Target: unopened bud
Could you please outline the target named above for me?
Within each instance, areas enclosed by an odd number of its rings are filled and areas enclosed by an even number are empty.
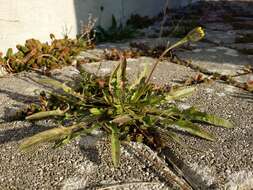
[[[188,33],[186,37],[187,37],[189,41],[195,42],[201,40],[205,35],[205,33],[203,29],[201,28],[203,27],[197,27],[195,28],[191,31]]]

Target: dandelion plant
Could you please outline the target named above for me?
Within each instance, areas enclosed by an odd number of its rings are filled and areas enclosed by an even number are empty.
[[[195,122],[202,122],[224,127],[229,128],[233,127],[232,123],[226,120],[213,115],[198,111],[193,107],[180,111],[173,100],[190,95],[196,88],[190,87],[182,89],[176,89],[166,90],[151,83],[150,78],[159,62],[168,51],[179,46],[188,41],[195,42],[203,38],[204,34],[202,28],[198,27],[190,32],[187,36],[174,45],[168,48],[160,57],[150,70],[145,70],[138,79],[138,80],[131,84],[127,81],[126,72],[127,62],[124,56],[120,55],[121,59],[109,76],[99,77],[87,72],[80,67],[79,68],[81,79],[72,87],[52,79],[46,79],[42,81],[56,88],[57,92],[41,93],[40,100],[40,105],[36,105],[31,109],[26,117],[27,120],[36,120],[50,118],[54,119],[60,123],[60,126],[52,129],[46,130],[24,140],[19,148],[24,150],[44,142],[55,142],[54,147],[60,146],[69,142],[74,138],[91,134],[95,130],[102,130],[108,135],[111,142],[112,160],[115,167],[118,167],[120,163],[120,146],[122,141],[127,142],[131,141],[143,143],[154,149],[158,150],[166,146],[169,141],[181,143],[180,139],[176,131],[183,131],[207,140],[213,141],[216,138],[210,133],[198,126]]]

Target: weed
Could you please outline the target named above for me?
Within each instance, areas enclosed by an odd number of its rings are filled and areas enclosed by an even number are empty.
[[[84,25],[82,23],[82,28],[81,33],[78,37],[78,39],[84,39],[86,40],[88,45],[90,46],[94,46],[94,42],[96,37],[96,34],[95,25],[97,21],[97,18],[93,18],[91,14],[90,14],[88,18],[88,23]]]
[[[126,77],[126,70],[127,64],[126,59],[121,53],[119,62],[109,76],[101,77],[88,73],[79,66],[78,67],[82,78],[72,87],[52,79],[45,79],[41,82],[49,84],[56,88],[58,92],[51,92],[48,94],[42,93],[40,97],[40,104],[29,110],[29,116],[27,111],[23,112],[29,121],[49,118],[53,118],[60,122],[61,126],[37,134],[24,140],[19,148],[24,150],[44,142],[55,142],[54,147],[58,147],[67,143],[73,139],[82,135],[87,135],[98,129],[102,130],[110,136],[112,160],[115,167],[118,167],[120,163],[120,146],[122,141],[126,142],[130,141],[141,142],[156,150],[160,150],[170,142],[176,142],[186,147],[177,134],[176,130],[182,130],[192,135],[212,141],[216,138],[212,134],[199,127],[195,122],[202,122],[224,127],[231,128],[234,126],[228,121],[213,115],[198,111],[194,107],[184,110],[179,110],[174,102],[170,100],[175,100],[186,96],[192,93],[195,89],[194,87],[179,89],[170,88],[170,90],[166,90],[162,87],[150,83],[150,79],[156,67],[160,61],[171,49],[179,46],[188,41],[194,42],[199,40],[205,35],[200,27],[192,31],[184,38],[164,51],[155,64],[150,69],[143,72],[136,82],[129,84]]]
[[[126,24],[129,26],[131,26],[136,29],[142,29],[147,27],[151,25],[155,22],[156,18],[150,18],[147,16],[143,16],[143,17],[137,14],[133,14],[135,15],[131,15],[129,19],[127,20]]]
[[[38,40],[34,39],[30,39],[26,40],[25,45],[17,45],[16,47],[18,51],[14,53],[12,48],[9,48],[5,56],[0,55],[0,64],[10,73],[17,73],[23,71],[28,71],[30,70],[42,72],[44,74],[48,74],[49,70],[57,68],[61,68],[63,66],[72,64],[73,58],[80,53],[80,52],[94,47],[93,39],[91,35],[93,25],[87,25],[86,31],[83,31],[82,35],[75,39],[70,39],[67,35],[69,31],[65,27],[65,35],[63,39],[56,39],[54,35],[50,33],[51,43],[43,43]]]
[[[107,29],[104,28],[100,26],[97,27],[96,36],[97,43],[98,42],[114,42],[135,37],[137,35],[137,31],[132,26],[128,25],[124,26],[120,23],[121,24],[117,24],[116,18],[112,14],[112,21],[111,26]]]

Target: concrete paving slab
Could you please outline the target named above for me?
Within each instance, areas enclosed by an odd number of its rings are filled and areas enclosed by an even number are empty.
[[[206,30],[206,34],[205,39],[210,42],[217,44],[230,44],[235,42],[236,34],[233,30],[220,31],[216,30]]]
[[[173,146],[171,150],[177,155],[177,159],[182,160],[192,169],[202,174],[202,179],[209,185],[209,189],[229,189],[240,188],[240,185],[248,184],[247,189],[251,189],[253,184],[252,183],[253,159],[253,118],[252,114],[253,104],[253,97],[252,93],[247,93],[234,87],[218,83],[210,85],[203,84],[198,86],[196,94],[190,97],[184,104],[189,105],[187,106],[193,105],[204,111],[218,115],[233,121],[235,125],[235,129],[229,130],[204,126],[209,130],[216,135],[216,142],[210,142],[190,137],[189,136],[185,138],[185,143],[186,143],[205,152],[198,152],[190,150],[180,149]],[[237,182],[233,181],[231,176],[237,176]],[[243,176],[246,176],[240,182],[239,178]],[[232,182],[235,182],[234,185],[230,186]]]
[[[192,64],[194,64],[204,68],[212,72],[216,72],[221,74],[232,75],[242,72],[244,65],[253,65],[252,60],[251,60],[246,56],[242,55],[237,51],[233,49],[225,47],[219,46],[215,46],[217,47],[205,48],[197,48],[192,51],[185,51],[177,52],[177,54],[180,58],[188,60],[192,60]]]
[[[132,189],[157,189],[164,190],[168,189],[160,172],[153,169],[152,162],[140,160],[138,155],[132,153],[126,148],[122,148],[122,164],[120,169],[112,169],[109,142],[100,142],[96,147],[88,148],[83,146],[79,140],[76,141],[65,147],[55,150],[50,149],[47,145],[39,147],[38,149],[28,153],[21,153],[18,147],[24,137],[28,137],[36,133],[50,128],[56,126],[49,121],[30,123],[22,121],[6,122],[6,116],[12,114],[11,109],[17,110],[26,103],[32,102],[35,98],[34,90],[44,88],[34,81],[40,79],[40,76],[34,73],[27,73],[23,72],[16,75],[6,77],[1,79],[0,84],[0,98],[1,102],[0,111],[0,146],[1,150],[0,157],[0,189],[80,189],[97,189],[97,185],[111,185],[121,183],[128,183],[123,186]],[[63,70],[63,76],[59,78],[64,80],[66,70]],[[146,147],[141,147],[141,152]]]
[[[167,61],[164,61],[158,64],[157,70],[155,70],[153,77],[150,79],[154,82],[158,82],[163,81],[165,85],[166,84],[172,85],[179,84],[190,77],[196,76],[197,72],[192,70],[192,69],[179,65],[177,65]],[[141,57],[137,59],[127,59],[128,64],[127,69],[128,75],[129,80],[132,81],[136,79],[145,69],[145,67],[149,68],[150,67],[156,62],[156,59],[151,58],[147,57]],[[82,65],[86,70],[93,73],[97,73],[99,75],[104,75],[109,74],[111,70],[118,62],[116,61],[101,61],[103,62],[98,62],[90,64],[86,64]],[[163,80],[168,78],[169,75],[171,79],[172,80]],[[98,70],[99,66],[101,68]]]
[[[8,76],[0,66],[0,150],[0,189],[61,189],[65,190],[78,189],[96,189],[100,186],[122,184],[115,189],[144,189],[150,190],[155,189],[168,190],[167,180],[164,176],[164,170],[154,167],[153,161],[143,159],[143,155],[136,153],[124,146],[122,148],[122,166],[118,169],[112,169],[110,147],[105,139],[94,144],[95,139],[91,137],[86,139],[82,138],[60,149],[53,150],[46,144],[27,154],[21,153],[17,148],[23,138],[54,126],[50,121],[31,123],[20,121],[6,122],[6,115],[11,115],[22,106],[35,100],[37,89],[49,89],[35,82],[42,77],[38,74],[25,72]],[[233,190],[237,189],[252,190],[253,184],[253,94],[229,85],[214,82],[210,84],[199,84],[194,94],[183,102],[179,102],[179,107],[185,109],[192,105],[203,111],[221,116],[232,121],[235,125],[235,129],[229,130],[204,125],[200,125],[216,135],[216,142],[210,142],[180,133],[186,144],[203,151],[187,150],[172,144],[164,152],[166,156],[176,162],[181,170],[201,189],[222,189]],[[251,56],[243,55],[236,50],[240,44],[235,44],[236,37],[252,33],[252,19],[241,22],[235,23],[232,30],[231,24],[214,22],[205,24],[207,41],[212,43],[201,42],[196,44],[189,44],[193,51],[187,51],[180,49],[176,51],[180,58],[191,59],[192,63],[217,73],[232,75],[242,72],[244,65],[253,64]],[[88,71],[102,75],[108,74],[117,62],[113,61],[99,61],[104,48],[129,49],[129,42],[139,42],[144,43],[152,47],[175,42],[179,38],[159,38],[157,39],[137,39],[120,43],[106,43],[98,45],[97,49],[88,51],[79,55],[77,59],[87,58],[96,62],[82,66]],[[197,72],[187,67],[164,61],[157,66],[152,81],[158,84],[168,84],[173,85],[196,75]],[[151,66],[156,60],[148,57],[141,57],[137,59],[128,59],[128,76],[130,81],[135,79],[139,73],[144,70],[145,66]],[[71,83],[78,72],[72,65],[51,72],[54,77],[64,82]],[[148,156],[160,160],[154,152],[143,145],[134,145],[141,152],[147,152]],[[252,74],[234,78],[241,83],[252,79]],[[149,28],[154,32],[158,32],[160,25]],[[168,169],[167,165],[161,159],[160,163],[162,167]],[[237,30],[236,27],[246,27],[242,30]],[[212,19],[218,14],[214,14]]]
[[[239,51],[242,53],[250,55],[253,55],[253,43],[234,43],[236,44],[231,44],[230,47]],[[253,64],[253,59],[252,62]]]
[[[230,30],[234,30],[233,29],[232,25],[228,23],[218,22],[210,22],[203,24],[205,25],[205,29],[207,29],[213,31],[221,31],[226,32]]]
[[[0,187],[3,189],[25,189],[29,188],[38,189],[76,189],[85,188],[92,189],[93,185],[109,184],[122,182],[145,181],[156,183],[150,185],[138,184],[139,186],[132,186],[133,189],[167,189],[160,171],[154,171],[151,166],[153,164],[144,160],[141,161],[123,148],[122,165],[120,169],[116,170],[111,169],[110,152],[109,145],[103,142],[98,144],[96,148],[86,149],[82,149],[78,140],[62,148],[55,150],[50,149],[47,145],[40,147],[32,153],[26,154],[20,153],[18,149],[18,145],[24,137],[29,136],[48,127],[52,127],[51,122],[44,122],[33,124],[22,121],[7,123],[2,119],[0,130],[0,146],[1,150],[0,165]],[[204,181],[206,189],[214,187],[221,190],[227,184],[231,184],[232,174],[236,175],[239,171],[248,173],[253,170],[252,156],[252,140],[253,130],[252,105],[253,101],[252,94],[245,95],[244,92],[236,88],[223,84],[215,83],[211,86],[199,85],[196,93],[183,104],[190,105],[195,105],[200,109],[223,117],[229,119],[235,123],[236,128],[232,130],[228,130],[206,126],[203,126],[213,132],[217,137],[217,142],[210,142],[188,136],[184,136],[187,143],[197,148],[204,150],[206,152],[193,152],[190,150],[184,150],[174,145],[170,149],[175,156],[183,160],[184,166],[192,172],[192,179],[197,174],[202,176],[200,185]],[[21,73],[17,75],[5,77],[0,80],[0,97],[1,101],[0,116],[2,117],[6,114],[6,110],[16,105],[23,105],[23,103],[31,101],[34,97],[34,89],[42,88],[33,80],[41,77],[34,73]],[[166,62],[162,62],[158,67],[152,80],[160,84],[173,83],[195,74],[190,68]],[[131,73],[130,76],[135,76],[142,71],[145,65],[151,65],[155,60],[151,58],[142,57],[138,59],[130,59],[128,71]],[[110,69],[117,63],[111,61],[102,63],[99,74],[105,74],[110,72]],[[74,70],[70,72],[70,68],[66,67],[65,70],[58,70],[58,77],[63,80],[75,74]],[[92,63],[83,66],[88,70],[95,73],[100,63]],[[239,182],[231,186],[238,185]],[[251,180],[250,176],[247,180]],[[71,73],[71,75],[65,75]]]

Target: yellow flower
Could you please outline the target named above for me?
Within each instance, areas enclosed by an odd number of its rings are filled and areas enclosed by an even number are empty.
[[[205,33],[203,29],[201,28],[203,27],[197,27],[195,28],[187,34],[186,38],[190,41],[195,42],[201,40],[205,35]]]

